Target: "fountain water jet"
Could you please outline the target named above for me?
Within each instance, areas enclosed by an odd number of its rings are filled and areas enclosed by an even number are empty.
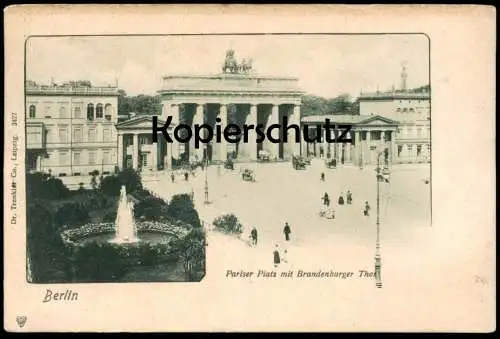
[[[136,226],[134,221],[133,212],[133,203],[128,201],[125,186],[122,186],[120,192],[120,197],[118,205],[117,214],[115,225],[116,233],[114,239],[110,240],[110,242],[123,244],[124,243],[133,243],[138,242]]]

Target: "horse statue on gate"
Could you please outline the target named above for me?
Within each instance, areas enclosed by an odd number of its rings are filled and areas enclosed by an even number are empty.
[[[226,52],[226,56],[224,64],[221,70],[225,73],[237,73],[238,71],[238,65],[235,57],[235,53],[234,50],[230,49]]]

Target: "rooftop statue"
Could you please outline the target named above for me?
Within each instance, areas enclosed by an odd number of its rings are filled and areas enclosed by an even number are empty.
[[[234,50],[230,49],[226,52],[226,56],[225,61],[222,68],[223,73],[246,74],[250,73],[252,67],[251,65],[252,61],[250,58],[247,62],[244,58],[241,63],[239,65],[236,59]]]

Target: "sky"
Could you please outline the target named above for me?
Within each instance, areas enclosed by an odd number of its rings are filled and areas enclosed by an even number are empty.
[[[160,89],[162,76],[173,74],[220,74],[226,50],[230,48],[234,49],[238,62],[243,58],[252,58],[255,74],[297,77],[302,90],[308,94],[332,98],[344,93],[357,97],[361,91],[365,92],[390,90],[393,86],[399,89],[402,64],[406,65],[408,75],[407,86],[411,88],[429,84],[429,41],[425,35],[245,35],[141,36],[77,37],[31,37],[26,44],[26,78],[41,84],[49,84],[52,78],[56,83],[73,80],[89,80],[95,85],[117,85],[129,95],[147,94],[152,96]]]

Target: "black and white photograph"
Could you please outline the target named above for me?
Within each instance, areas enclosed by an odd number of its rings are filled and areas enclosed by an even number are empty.
[[[33,37],[27,41],[26,118],[26,154],[28,221],[28,280],[35,283],[72,282],[200,281],[204,275],[206,246],[209,242],[213,269],[229,267],[235,257],[244,265],[272,268],[271,250],[287,251],[289,267],[326,265],[331,257],[347,258],[355,246],[359,263],[369,269],[375,253],[377,284],[381,288],[381,253],[395,243],[405,242],[431,226],[431,107],[429,77],[429,38],[421,34],[339,35],[276,35],[228,35]],[[273,124],[279,125],[272,137],[260,141],[254,132],[236,143],[228,140],[195,143],[195,137],[171,141],[153,129],[153,116],[159,130],[170,116],[168,131],[181,124],[192,126],[205,123],[211,127],[230,125],[261,124],[265,132]],[[345,142],[326,139],[325,119],[338,126],[347,126]],[[283,117],[296,124],[301,141],[295,141],[296,130],[284,129]]]
[[[494,208],[494,124],[487,119],[494,116],[494,78],[492,13],[486,6],[446,12],[443,7],[421,6],[196,6],[88,6],[54,5],[11,9],[6,54],[4,205],[5,271],[9,329],[16,332],[51,331],[145,332],[210,331],[302,331],[487,331],[494,328]],[[455,36],[441,27],[454,27]]]

